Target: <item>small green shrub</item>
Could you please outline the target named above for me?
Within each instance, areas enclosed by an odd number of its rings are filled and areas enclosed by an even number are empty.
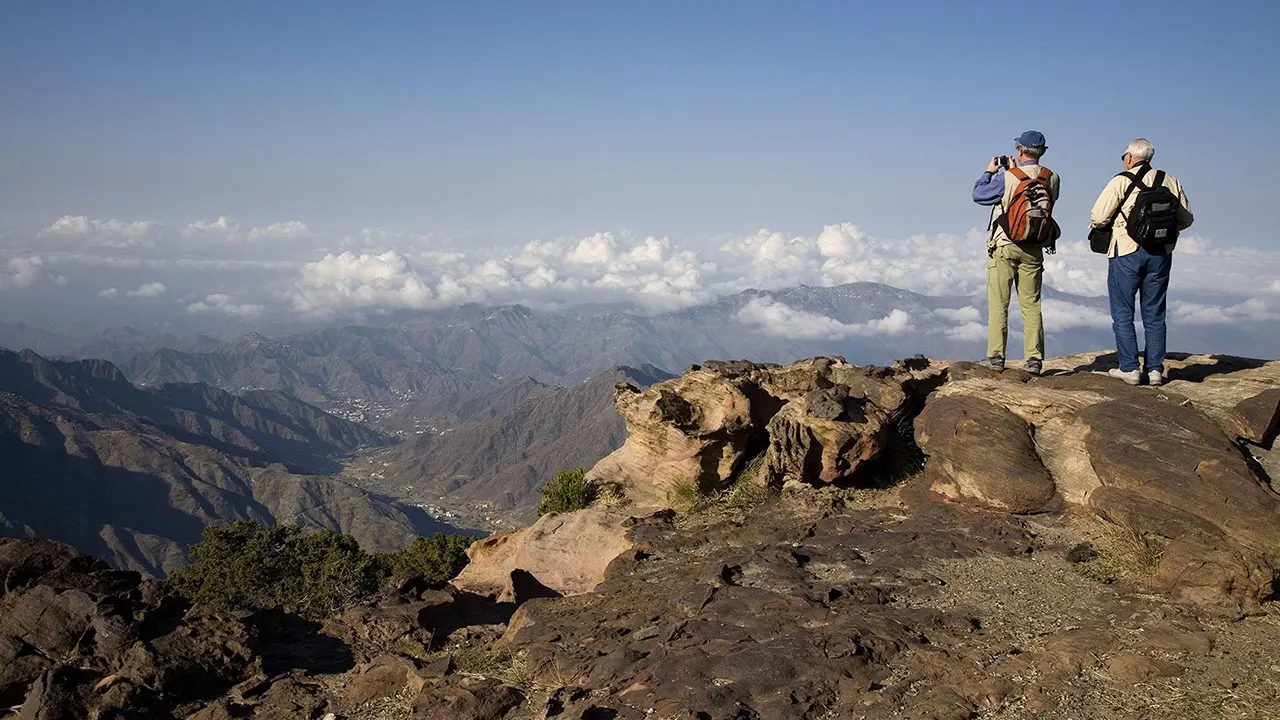
[[[380,554],[379,558],[390,575],[400,577],[419,575],[431,582],[441,582],[453,579],[469,562],[465,551],[476,539],[470,536],[448,535],[438,532],[430,538],[420,537],[407,547],[393,552]]]
[[[538,510],[540,515],[569,512],[589,507],[599,496],[599,487],[595,482],[586,478],[586,469],[579,467],[574,469],[560,472],[541,489],[542,498]]]
[[[297,526],[281,525],[268,526],[258,521],[239,521],[228,527],[206,527],[202,541],[190,547],[193,564],[172,574],[168,581],[172,589],[196,603],[221,610],[248,611],[281,608],[309,618],[323,619],[373,595],[393,576],[421,575],[432,581],[452,579],[468,562],[464,551],[474,538],[438,534],[431,538],[419,538],[406,548],[390,553],[367,554],[351,536],[324,530],[304,534]]]
[[[195,602],[223,610],[254,610],[283,608],[311,618],[326,617],[377,591],[384,577],[384,571],[372,556],[364,552],[352,537],[325,530],[303,535],[298,527],[285,525],[267,526],[257,521],[237,521],[231,527],[206,527],[202,541],[191,547],[193,564],[173,574],[169,580],[171,587]]]

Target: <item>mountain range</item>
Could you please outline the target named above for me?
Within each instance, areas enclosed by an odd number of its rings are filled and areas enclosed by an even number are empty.
[[[514,378],[529,378],[549,385],[573,385],[617,366],[653,366],[672,371],[710,359],[745,358],[783,363],[807,356],[838,354],[860,363],[885,363],[899,356],[923,353],[944,358],[981,355],[981,341],[970,322],[979,321],[979,301],[969,297],[921,295],[872,282],[828,287],[800,287],[777,291],[744,291],[692,308],[649,315],[612,308],[547,311],[518,306],[484,307],[473,305],[436,311],[395,314],[378,319],[376,324],[327,327],[277,338],[251,334],[221,342],[202,336],[180,340],[170,336],[151,337],[120,327],[86,343],[65,343],[55,352],[71,357],[101,357],[115,361],[133,382],[147,387],[170,382],[203,382],[235,392],[260,389],[279,390],[342,415],[401,432],[424,426],[447,427],[462,421],[454,409]],[[1046,288],[1046,297],[1091,311],[1090,325],[1055,330],[1050,322],[1051,341],[1063,350],[1096,347],[1108,341],[1105,299],[1065,295]],[[13,328],[0,327],[0,346],[22,339]],[[896,312],[905,314],[905,325],[874,327]],[[41,346],[50,352],[57,343],[41,336]]]
[[[390,549],[404,545],[419,534],[454,529],[412,509],[331,476],[345,456],[362,449],[388,445],[393,439],[278,392],[255,392],[237,396],[205,384],[169,384],[148,388],[134,387],[117,367],[105,360],[55,361],[31,352],[0,352],[0,533],[11,536],[36,535],[64,540],[120,566],[160,576],[186,563],[185,548],[199,539],[206,525],[247,518],[350,532],[368,547]]]

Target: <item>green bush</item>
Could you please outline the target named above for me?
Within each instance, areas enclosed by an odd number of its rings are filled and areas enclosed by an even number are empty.
[[[193,564],[171,575],[168,582],[175,591],[197,603],[222,610],[247,611],[280,608],[311,618],[325,618],[375,594],[393,575],[421,574],[431,580],[449,580],[466,565],[465,549],[473,539],[439,534],[432,538],[419,538],[409,546],[393,553],[366,554],[351,536],[324,530],[303,534],[298,527],[285,525],[268,526],[258,521],[238,521],[229,527],[206,527],[202,541],[190,547]]]
[[[466,550],[476,539],[470,536],[448,535],[438,531],[432,538],[419,537],[410,545],[394,552],[380,554],[379,558],[390,575],[400,577],[419,575],[432,582],[446,581],[456,577],[466,565],[468,561]]]
[[[552,513],[563,513],[585,508],[591,505],[598,497],[599,489],[595,482],[584,477],[587,471],[583,468],[579,467],[574,469],[560,472],[541,489],[542,498],[538,510],[540,515]]]

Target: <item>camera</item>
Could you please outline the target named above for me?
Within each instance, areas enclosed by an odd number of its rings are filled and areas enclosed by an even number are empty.
[[[1008,170],[1011,166],[1010,157],[1008,156],[997,156],[995,159],[997,166],[1002,169]]]

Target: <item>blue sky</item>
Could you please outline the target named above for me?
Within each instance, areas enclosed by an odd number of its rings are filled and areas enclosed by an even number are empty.
[[[249,225],[297,219],[314,228],[389,227],[515,240],[618,229],[693,239],[769,228],[810,233],[828,223],[851,222],[881,237],[964,232],[986,220],[967,195],[988,156],[1009,151],[1012,137],[1031,127],[1045,132],[1051,148],[1044,161],[1064,178],[1060,220],[1069,233],[1084,228],[1089,207],[1130,138],[1144,134],[1157,145],[1157,162],[1182,178],[1199,219],[1195,231],[1217,244],[1268,247],[1275,241],[1273,206],[1280,194],[1277,71],[1280,66],[1280,11],[1275,3],[1193,2],[1129,3],[576,2],[49,2],[0,5],[0,230],[43,227],[62,215],[181,223],[228,214]]]

